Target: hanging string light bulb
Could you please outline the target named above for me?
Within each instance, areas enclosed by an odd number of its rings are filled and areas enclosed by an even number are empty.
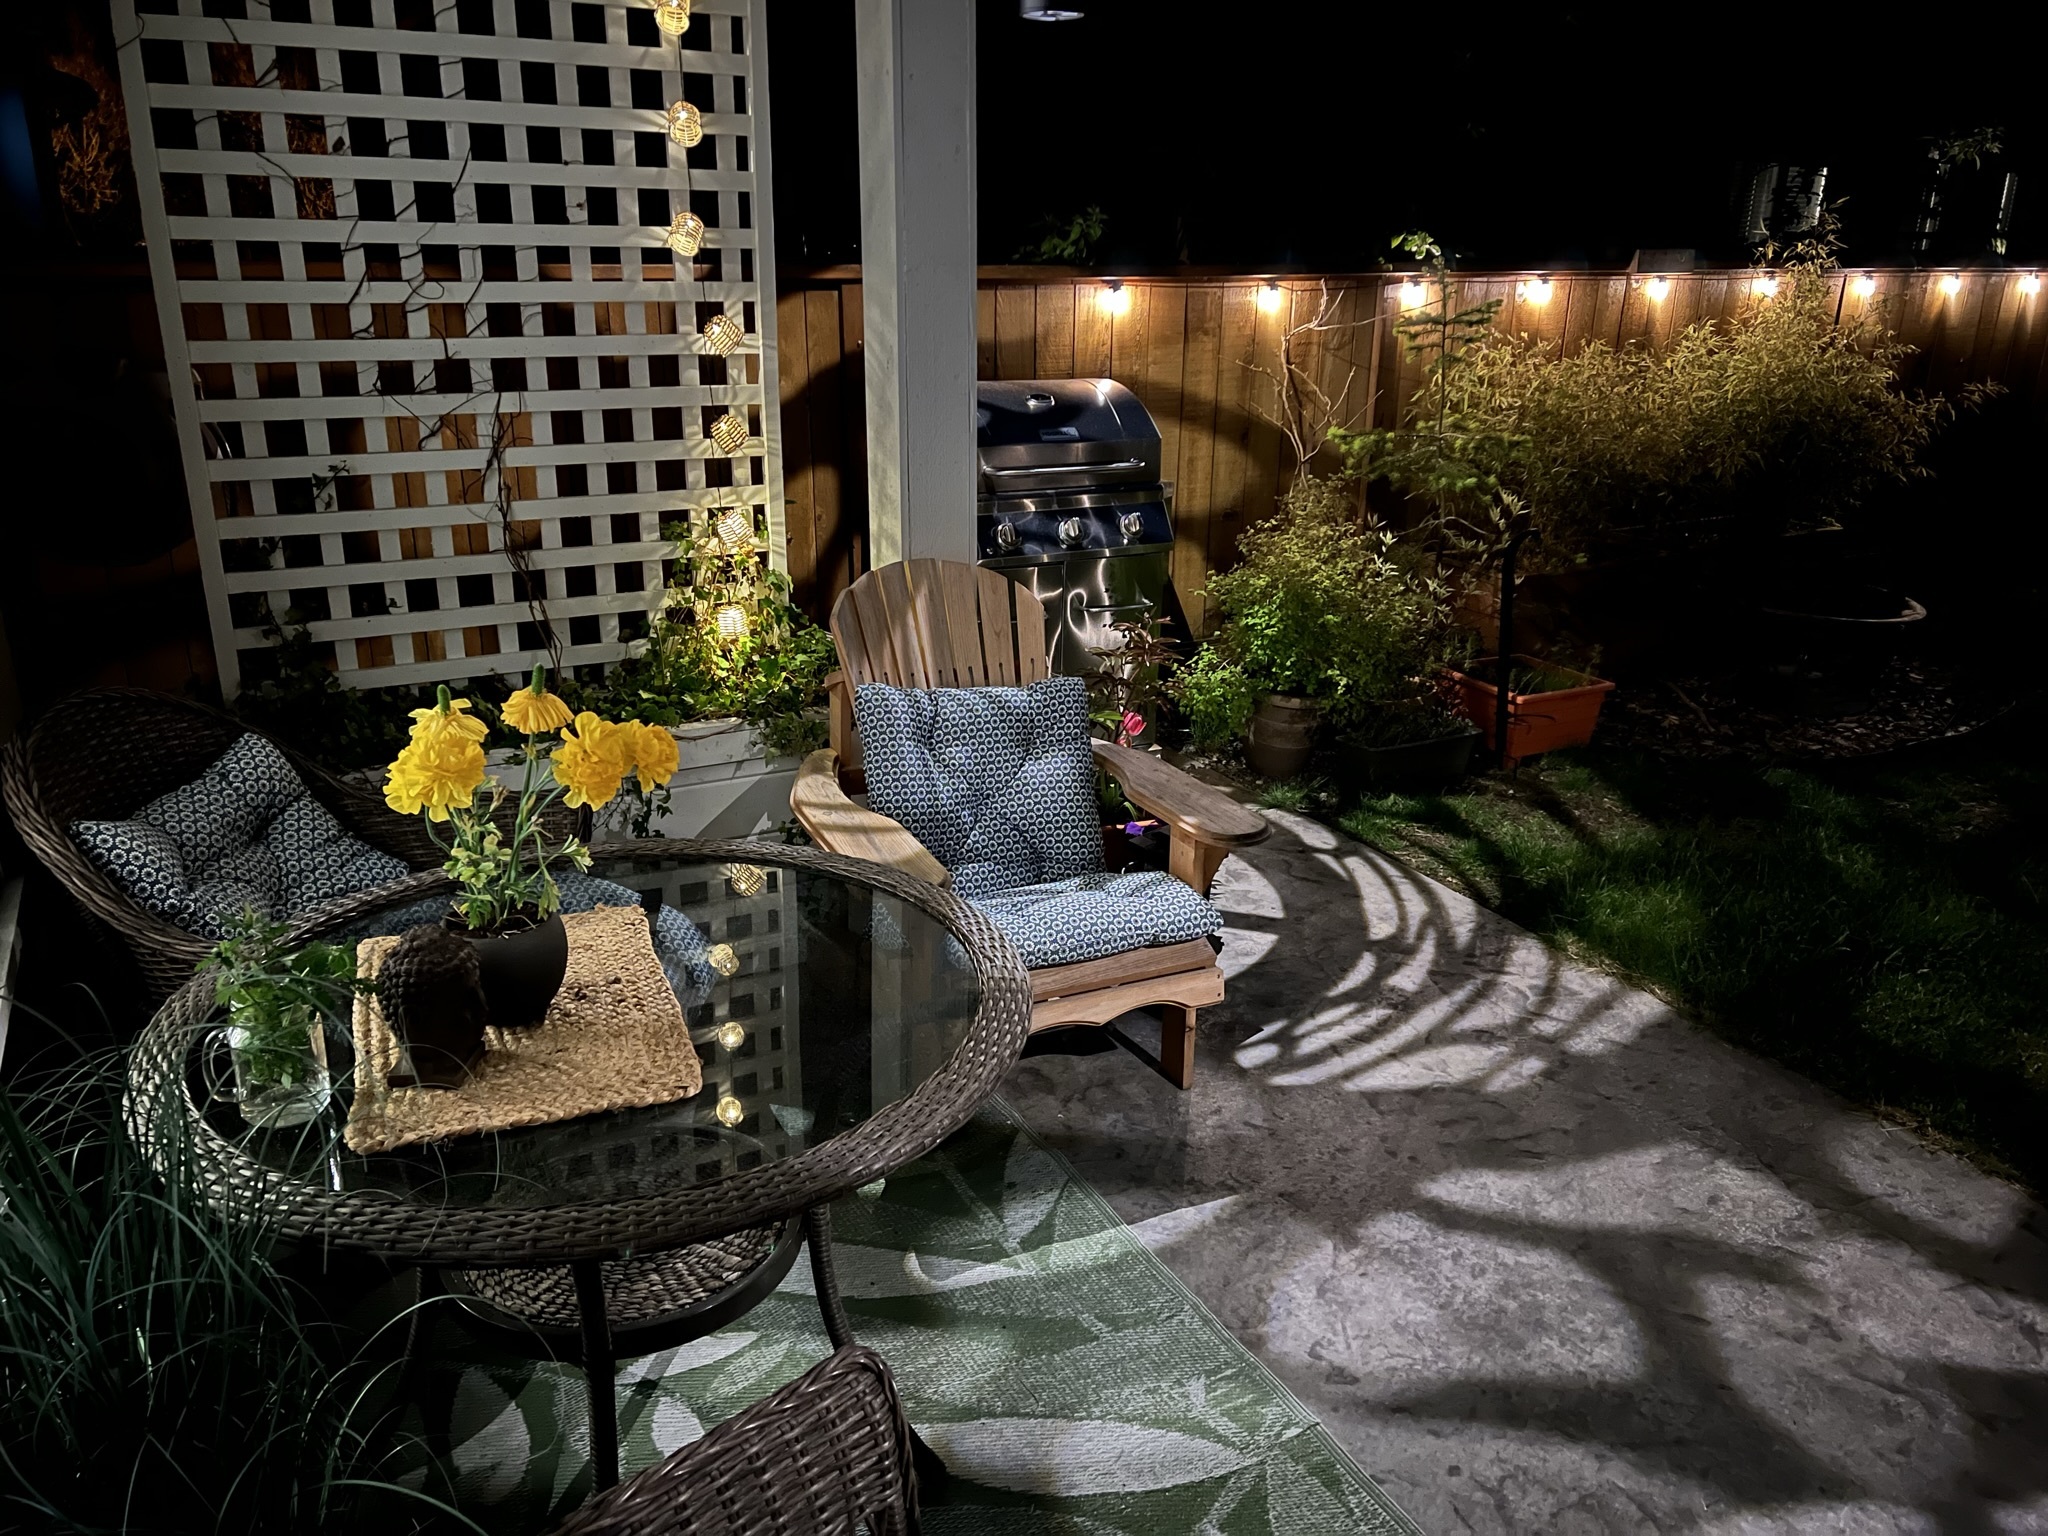
[[[679,36],[688,30],[691,17],[690,0],[655,0],[654,8],[658,25],[663,32],[671,36]]]
[[[720,943],[710,947],[706,955],[707,961],[718,974],[728,978],[736,974],[739,968],[739,959],[736,952],[729,943]]]
[[[714,621],[719,640],[726,642],[734,642],[744,637],[748,631],[748,622],[745,610],[736,604],[727,604],[716,609]]]
[[[702,219],[693,212],[685,211],[673,220],[666,236],[665,243],[669,248],[686,257],[693,257],[700,249],[706,227]]]
[[[744,1117],[744,1107],[738,1099],[730,1095],[724,1095],[719,1099],[716,1109],[716,1116],[721,1123],[728,1127],[737,1126]]]
[[[672,141],[686,148],[693,147],[701,143],[705,135],[700,110],[687,101],[677,101],[667,109],[667,130]]]
[[[749,434],[746,422],[736,414],[728,411],[715,420],[710,429],[710,436],[717,446],[728,455],[736,455],[744,449],[749,439]]]
[[[719,356],[728,356],[739,347],[745,335],[739,323],[728,314],[720,312],[706,321],[700,332],[710,351]]]
[[[766,872],[759,867],[746,864],[731,864],[724,869],[725,876],[739,896],[749,898],[759,895],[766,887]]]
[[[738,553],[751,549],[755,538],[754,520],[751,511],[745,508],[733,507],[720,512],[716,518],[715,529],[717,537],[728,552]]]
[[[745,1041],[746,1033],[744,1026],[737,1022],[727,1022],[718,1029],[716,1036],[719,1044],[728,1051],[737,1051]]]

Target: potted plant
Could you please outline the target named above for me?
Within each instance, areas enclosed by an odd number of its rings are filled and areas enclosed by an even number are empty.
[[[1506,746],[1500,742],[1500,665],[1497,657],[1480,658],[1450,673],[1464,715],[1478,727],[1487,749],[1498,754],[1503,765],[1512,767],[1523,758],[1561,748],[1584,745],[1592,739],[1603,701],[1615,684],[1561,665],[1516,653],[1507,671]]]
[[[449,922],[475,941],[492,1025],[516,1029],[540,1022],[560,985],[567,963],[567,937],[560,918],[561,895],[551,869],[558,862],[587,870],[590,853],[578,838],[550,839],[541,814],[559,798],[572,808],[599,808],[615,797],[630,774],[646,793],[675,773],[678,747],[667,729],[637,721],[612,722],[588,711],[575,714],[545,686],[544,668],[535,666],[529,685],[513,693],[501,710],[504,723],[523,735],[521,784],[507,819],[508,786],[489,777],[483,744],[489,728],[443,686],[434,706],[416,710],[410,740],[386,773],[386,803],[402,814],[421,814],[438,843],[447,827],[445,870],[459,887]]]
[[[292,947],[287,941],[288,925],[270,921],[246,909],[208,956],[215,969],[215,1001],[227,1010],[226,1036],[234,1071],[234,1099],[250,1124],[271,1129],[306,1124],[327,1106],[330,1089],[324,1041],[325,1026],[356,991],[353,954],[346,946],[315,942]]]
[[[1162,695],[1161,669],[1175,659],[1175,650],[1162,636],[1163,619],[1156,616],[1146,621],[1117,621],[1109,627],[1119,638],[1118,645],[1090,649],[1101,664],[1085,678],[1092,702],[1091,723],[1099,735],[1123,747],[1137,748],[1154,734],[1152,715]],[[1101,808],[1105,868],[1113,872],[1133,868],[1167,868],[1171,831],[1157,819],[1146,815],[1128,800],[1120,783],[1098,762],[1096,766],[1097,797]]]

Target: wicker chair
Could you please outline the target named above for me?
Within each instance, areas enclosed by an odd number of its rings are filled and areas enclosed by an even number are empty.
[[[770,1396],[580,1509],[554,1536],[851,1536],[862,1526],[872,1536],[916,1536],[919,1526],[910,1433],[887,1366],[876,1353],[850,1344]]]
[[[87,912],[110,927],[131,948],[152,994],[166,996],[191,977],[212,943],[149,914],[88,860],[68,832],[74,819],[127,818],[151,800],[196,778],[250,728],[223,711],[139,688],[105,688],[78,694],[52,707],[29,732],[0,749],[0,789],[21,839]],[[352,834],[421,871],[410,878],[330,902],[297,917],[296,926],[342,921],[404,897],[415,884],[424,896],[445,880],[438,869],[443,856],[417,819],[396,815],[370,789],[346,783],[283,744],[274,742],[307,787]]]

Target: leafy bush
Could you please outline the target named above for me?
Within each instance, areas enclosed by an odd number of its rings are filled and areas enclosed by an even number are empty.
[[[1277,693],[1303,697],[1317,705],[1325,722],[1344,733],[1389,710],[1423,703],[1433,696],[1433,676],[1445,656],[1450,634],[1442,588],[1402,567],[1392,535],[1362,526],[1342,484],[1305,476],[1285,494],[1280,514],[1249,529],[1240,540],[1241,565],[1211,578],[1206,593],[1223,617],[1218,629],[1174,682],[1174,696],[1199,746],[1215,747],[1240,736],[1261,695]]]

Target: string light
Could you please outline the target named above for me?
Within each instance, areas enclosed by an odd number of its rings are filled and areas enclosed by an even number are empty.
[[[728,314],[720,312],[706,321],[700,332],[710,351],[719,356],[728,356],[741,344],[744,334],[741,325]]]
[[[2031,273],[2021,277],[2017,285],[2019,293],[2024,296],[2033,296],[2040,293],[2042,285],[2042,279],[2038,273]]]
[[[706,227],[702,219],[693,212],[683,212],[673,220],[665,238],[666,246],[686,257],[694,256],[700,250]]]
[[[1258,290],[1256,298],[1257,306],[1262,313],[1271,314],[1279,312],[1285,304],[1285,293],[1277,282],[1268,282]]]
[[[1427,287],[1420,278],[1412,278],[1403,282],[1399,295],[1402,308],[1415,308],[1427,303],[1428,294]]]
[[[746,422],[736,414],[729,411],[716,418],[711,427],[710,435],[715,444],[730,456],[741,452],[748,442],[749,434]]]
[[[746,1039],[746,1032],[743,1026],[737,1022],[727,1022],[718,1029],[716,1037],[720,1045],[728,1051],[737,1051]]]
[[[1524,280],[1518,284],[1518,297],[1524,301],[1537,306],[1546,305],[1552,295],[1552,284],[1546,279],[1537,277]]]
[[[729,552],[737,553],[751,547],[755,536],[754,520],[751,511],[743,508],[728,508],[718,514],[715,525],[716,536]]]
[[[716,1116],[721,1123],[728,1127],[737,1126],[744,1117],[744,1107],[738,1099],[730,1095],[725,1095],[719,1099],[716,1109]]]
[[[691,13],[690,0],[655,0],[654,8],[658,25],[663,32],[673,36],[679,36],[688,30]]]
[[[1644,280],[1642,286],[1645,296],[1653,302],[1661,302],[1668,297],[1671,287],[1669,279],[1661,276],[1654,276]]]
[[[1099,301],[1102,309],[1112,317],[1119,317],[1128,313],[1131,305],[1131,295],[1120,282],[1112,282],[1102,292]]]
[[[1877,289],[1877,281],[1874,275],[1866,273],[1858,276],[1852,282],[1852,290],[1859,299],[1867,300],[1873,296]]]
[[[1774,298],[1779,290],[1779,279],[1773,274],[1765,274],[1752,279],[1751,288],[1753,294],[1765,299]]]
[[[759,895],[766,887],[766,872],[759,867],[746,864],[733,864],[726,867],[724,874],[739,896],[749,898]]]
[[[737,641],[748,633],[748,620],[744,609],[734,604],[720,606],[715,613],[714,620],[719,640],[728,642]]]
[[[1947,297],[1954,298],[1962,289],[1962,280],[1959,274],[1950,273],[1943,276],[1940,280],[1938,286],[1942,294]]]
[[[677,101],[669,107],[667,115],[667,126],[669,137],[676,143],[686,148],[693,147],[702,142],[705,135],[700,110],[687,101]]]
[[[706,954],[707,961],[718,974],[728,978],[736,974],[739,968],[739,959],[736,952],[729,943],[720,943],[710,947]]]

